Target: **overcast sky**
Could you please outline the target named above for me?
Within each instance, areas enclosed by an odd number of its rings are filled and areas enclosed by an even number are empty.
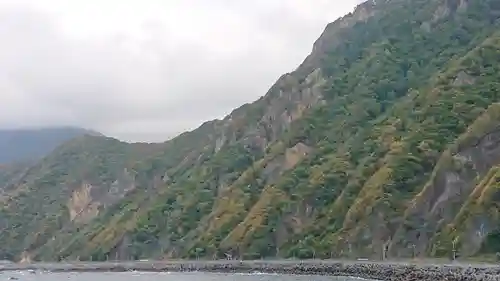
[[[328,23],[353,10],[356,0],[125,0],[0,0],[0,128],[71,125],[91,128],[126,141],[163,141],[185,130],[196,128],[204,121],[222,117],[241,104],[252,101],[262,96],[281,74],[291,71],[311,52],[312,45]]]

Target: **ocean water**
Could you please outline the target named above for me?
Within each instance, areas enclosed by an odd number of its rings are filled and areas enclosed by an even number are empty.
[[[142,272],[110,273],[112,272],[98,273],[79,273],[75,272],[63,273],[39,272],[34,273],[19,271],[14,271],[10,272],[2,272],[0,275],[0,281],[7,280],[32,281],[64,281],[68,280],[79,281],[166,281],[231,281],[235,280],[240,281],[327,281],[357,281],[361,280],[357,278],[341,277],[319,276],[302,276],[292,275],[270,274],[263,274],[259,273],[253,274],[237,274],[215,273],[189,272],[191,273],[172,273],[164,272],[160,273]]]

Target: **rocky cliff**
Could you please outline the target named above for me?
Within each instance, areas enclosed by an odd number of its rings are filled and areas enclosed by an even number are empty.
[[[42,259],[111,259],[224,257],[228,254],[242,258],[277,257],[401,257],[462,255],[486,257],[500,250],[498,191],[500,157],[500,106],[500,37],[499,28],[500,0],[385,0],[362,3],[350,14],[328,25],[310,54],[296,70],[282,76],[261,99],[234,110],[225,119],[206,122],[197,129],[161,144],[129,144],[98,136],[87,136],[68,142],[17,177],[7,175],[0,178],[10,184],[3,194],[4,205],[0,212],[0,244],[9,246],[1,252],[7,257]]]

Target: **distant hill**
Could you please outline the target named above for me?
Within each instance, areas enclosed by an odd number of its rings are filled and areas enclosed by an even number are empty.
[[[80,128],[70,127],[53,127],[55,128],[32,129],[14,129],[0,130],[0,164],[7,164],[13,162],[32,160],[45,156],[64,142],[79,136],[82,136],[87,134],[94,135],[100,135],[99,133]]]

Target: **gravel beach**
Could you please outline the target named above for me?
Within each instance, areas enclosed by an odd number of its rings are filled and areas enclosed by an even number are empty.
[[[54,272],[63,271],[84,271],[88,272],[111,271],[117,272],[124,271],[159,271],[182,272],[191,271],[249,273],[256,272],[290,274],[348,276],[369,279],[393,281],[411,281],[415,280],[432,281],[446,280],[451,281],[500,280],[500,266],[492,265],[477,266],[473,265],[424,265],[397,263],[357,262],[307,261],[275,261],[271,262],[259,261],[174,261],[170,262],[160,261],[150,262],[122,262],[88,263],[81,262],[75,263],[37,264],[22,265],[14,264],[0,267],[0,270],[46,270]]]

